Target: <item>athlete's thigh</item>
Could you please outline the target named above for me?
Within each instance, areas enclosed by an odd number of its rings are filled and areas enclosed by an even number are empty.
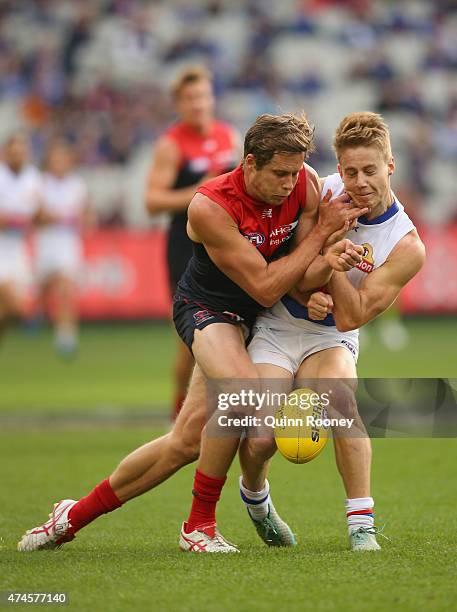
[[[355,396],[355,392],[357,388],[357,375],[355,363],[352,354],[346,349],[342,347],[336,347],[323,350],[313,354],[304,361],[298,370],[295,382],[295,386],[309,388],[320,394],[327,394],[332,398],[327,410],[330,417],[357,417],[357,410]],[[334,435],[347,435],[348,430],[344,429],[333,428]]]
[[[203,329],[195,329],[192,350],[196,361],[207,378],[216,379],[257,379],[257,372],[247,352],[242,331],[238,325],[217,322],[207,326]]]
[[[77,286],[75,280],[68,274],[64,271],[59,271],[49,276],[48,282],[49,288],[53,293],[60,295],[71,295],[75,294],[77,290]]]

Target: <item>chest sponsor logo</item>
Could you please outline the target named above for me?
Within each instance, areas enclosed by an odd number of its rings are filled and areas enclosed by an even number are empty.
[[[255,247],[260,247],[265,241],[265,235],[261,233],[255,232],[251,232],[243,235],[247,238]]]
[[[357,266],[358,269],[365,273],[371,273],[374,268],[373,247],[368,243],[364,243],[360,246],[363,246],[364,250],[362,257],[362,261]]]
[[[297,225],[299,221],[294,221],[294,222],[280,226],[272,230],[270,234],[270,246],[275,246],[280,244],[290,239],[293,231]]]

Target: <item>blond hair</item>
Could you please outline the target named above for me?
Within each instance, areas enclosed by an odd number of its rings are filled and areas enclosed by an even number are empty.
[[[174,99],[179,97],[184,87],[189,84],[204,80],[212,83],[213,78],[211,73],[204,65],[192,65],[194,66],[189,66],[180,72],[174,80],[171,86],[171,92]]]
[[[338,161],[343,151],[349,148],[375,146],[383,153],[387,160],[392,156],[389,129],[386,123],[381,115],[376,113],[375,112],[358,112],[352,113],[343,118],[336,130],[334,138],[333,145]]]
[[[247,131],[244,142],[244,158],[250,153],[256,158],[256,169],[260,169],[271,160],[276,153],[304,153],[306,158],[314,149],[314,127],[310,125],[304,112],[298,114],[289,114],[277,115],[263,114],[257,117],[256,121]]]

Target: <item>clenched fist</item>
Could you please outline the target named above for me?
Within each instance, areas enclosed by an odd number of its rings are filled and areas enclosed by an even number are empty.
[[[325,249],[324,257],[330,267],[332,267],[335,271],[346,272],[356,266],[362,261],[362,257],[364,250],[362,246],[353,244],[349,239],[343,239]]]
[[[310,296],[306,305],[308,309],[308,315],[310,319],[315,320],[323,320],[328,314],[332,312],[333,308],[333,301],[331,295],[330,295],[320,291],[315,292]]]

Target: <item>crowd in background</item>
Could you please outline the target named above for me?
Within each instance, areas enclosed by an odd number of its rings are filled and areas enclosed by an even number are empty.
[[[398,172],[394,186],[416,220],[437,225],[457,220],[457,194],[453,186],[457,156],[457,7],[455,0],[428,1],[424,0],[327,0],[109,0],[4,0],[0,5],[0,132],[4,139],[10,130],[25,125],[30,131],[34,157],[38,162],[50,141],[60,136],[73,144],[102,223],[147,224],[143,203],[145,172],[150,160],[154,141],[173,117],[168,90],[172,78],[185,63],[203,62],[214,72],[219,114],[244,130],[259,113],[305,110],[316,127],[317,150],[310,161],[322,175],[335,169],[331,141],[332,131],[345,113],[364,109],[382,112],[390,124]]]

